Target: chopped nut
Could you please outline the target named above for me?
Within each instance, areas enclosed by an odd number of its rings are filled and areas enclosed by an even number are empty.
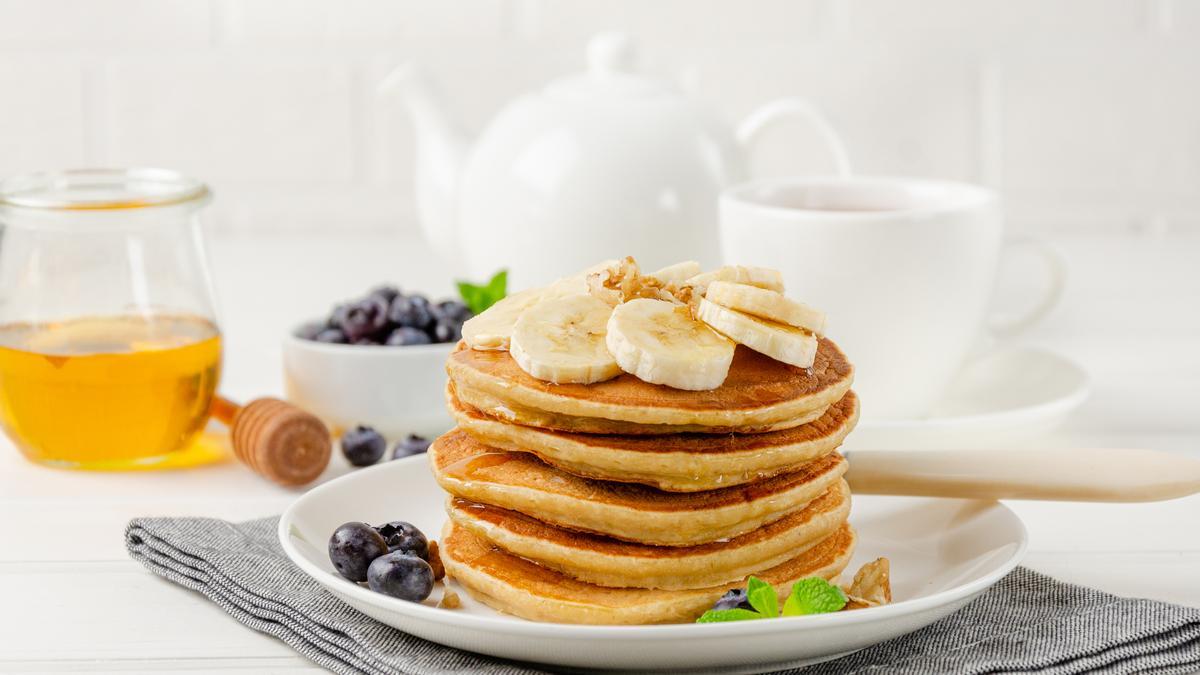
[[[887,558],[880,558],[872,562],[863,565],[855,575],[855,576],[846,595],[879,605],[890,603],[892,598],[890,584],[890,564]]]
[[[637,263],[632,257],[627,257],[607,268],[591,274],[587,277],[588,293],[613,306],[635,299],[642,298],[661,300],[675,304],[689,304],[693,299],[694,289],[690,286],[682,286],[672,283],[666,283],[655,277],[641,273]]]
[[[437,540],[429,541],[428,552],[428,561],[433,571],[435,581],[441,579],[446,576],[445,568],[441,560]]]
[[[879,603],[870,601],[848,594],[847,593],[848,600],[846,605],[839,611],[844,611],[860,609],[879,606]]]
[[[437,606],[440,608],[453,609],[457,609],[461,607],[461,600],[459,595],[454,591],[446,588],[443,593],[442,597]]]

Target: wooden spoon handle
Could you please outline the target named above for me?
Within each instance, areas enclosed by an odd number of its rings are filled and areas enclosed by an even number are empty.
[[[1141,502],[1171,499],[1200,492],[1200,461],[1169,453],[1139,449],[1076,449],[1037,451],[890,451],[855,450],[846,453],[850,466],[847,478],[853,493],[988,499],[1019,499],[1112,502]]]

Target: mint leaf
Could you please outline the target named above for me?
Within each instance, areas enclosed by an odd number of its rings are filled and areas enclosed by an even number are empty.
[[[841,610],[847,602],[847,598],[843,591],[837,586],[820,577],[811,577],[795,582],[792,591],[783,606],[783,616],[795,616],[834,612]]]
[[[500,270],[486,284],[475,284],[460,280],[456,282],[459,293],[463,301],[474,314],[478,315],[506,296],[507,278],[507,270]]]
[[[765,617],[756,612],[739,608],[724,610],[708,610],[696,620],[696,623],[710,623],[760,619]]]
[[[752,607],[761,614],[767,617],[779,617],[778,597],[773,586],[754,576],[750,576],[747,581],[747,600]]]

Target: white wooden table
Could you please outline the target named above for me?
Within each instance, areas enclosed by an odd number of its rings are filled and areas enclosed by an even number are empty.
[[[297,494],[264,482],[235,463],[177,472],[106,474],[65,472],[31,465],[0,440],[0,666],[0,671],[174,671],[282,672],[313,668],[282,643],[242,627],[200,596],[156,578],[126,557],[121,534],[129,518],[143,515],[199,515],[237,520],[278,514]],[[1137,446],[1200,455],[1200,235],[1062,235],[1053,240],[1072,265],[1071,286],[1060,309],[1024,340],[1072,356],[1094,376],[1094,395],[1063,429],[1038,445]],[[354,295],[385,279],[437,294],[450,293],[451,281],[419,242],[399,236],[354,234],[342,237],[217,238],[212,253],[228,350],[223,391],[237,399],[281,392],[278,337],[300,319],[321,314],[333,301]],[[1116,593],[1200,605],[1200,497],[1140,505],[1013,503],[1031,530],[1030,568]],[[349,470],[337,457],[329,476]]]

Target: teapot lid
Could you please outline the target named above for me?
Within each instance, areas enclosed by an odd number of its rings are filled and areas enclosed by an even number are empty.
[[[619,32],[607,32],[595,35],[589,42],[587,48],[588,72],[555,80],[546,86],[545,93],[554,98],[582,100],[658,97],[663,96],[679,96],[665,82],[636,73],[636,49],[633,39],[627,34]]]

